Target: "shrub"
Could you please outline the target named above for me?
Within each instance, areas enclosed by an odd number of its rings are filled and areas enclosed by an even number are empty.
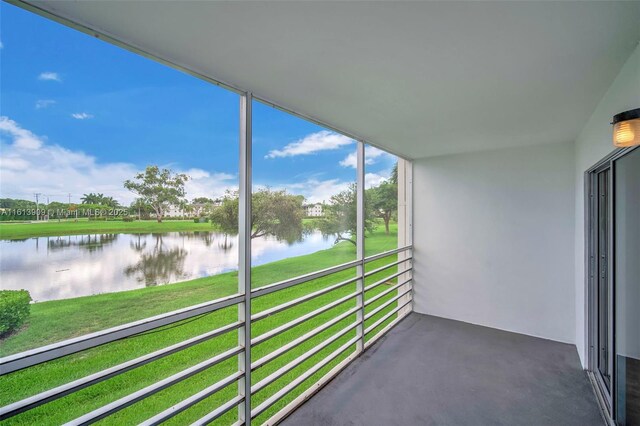
[[[130,216],[124,216],[122,219],[123,222],[133,222],[134,220],[134,218]]]
[[[0,337],[12,332],[22,326],[28,318],[30,313],[30,304],[31,298],[28,290],[0,290]]]

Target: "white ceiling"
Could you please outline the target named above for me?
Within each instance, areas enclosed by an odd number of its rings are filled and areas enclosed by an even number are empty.
[[[35,5],[106,34],[149,53],[215,79],[227,82],[278,104],[327,123],[408,158],[415,158],[485,149],[573,141],[640,38],[640,2],[332,2],[86,1],[29,1]]]

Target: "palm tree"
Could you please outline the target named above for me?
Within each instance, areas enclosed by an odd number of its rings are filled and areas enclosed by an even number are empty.
[[[82,195],[81,200],[82,204],[95,204],[107,206],[114,208],[119,207],[119,203],[112,197],[108,197],[101,193],[91,193]]]
[[[88,193],[90,194],[84,194],[81,198],[82,205],[83,204],[100,204],[101,199],[105,196],[102,194]]]

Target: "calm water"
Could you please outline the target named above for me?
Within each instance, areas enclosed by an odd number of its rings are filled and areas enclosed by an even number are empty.
[[[212,275],[237,269],[237,236],[228,236],[213,232],[172,232],[159,234],[103,234],[32,238],[25,240],[0,240],[0,269],[2,289],[25,289],[30,291],[32,299],[36,301],[54,300],[168,284]],[[254,266],[294,256],[312,253],[332,246],[334,238],[323,238],[319,231],[315,231],[304,236],[302,241],[289,244],[270,237],[255,238],[252,242],[252,257]]]

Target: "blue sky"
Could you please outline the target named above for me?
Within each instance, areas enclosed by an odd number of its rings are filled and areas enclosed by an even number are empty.
[[[122,188],[122,181],[151,163],[188,173],[194,179],[187,185],[188,197],[220,195],[225,189],[237,187],[238,121],[238,95],[3,2],[0,6],[1,31],[0,118],[0,197],[31,199],[34,191],[49,195],[51,200],[66,201],[69,192],[75,202],[86,192],[101,192],[114,196],[122,202],[129,202],[134,197]],[[281,188],[304,195],[312,202],[324,200],[355,180],[354,156],[355,144],[350,139],[257,102],[254,106],[254,185]],[[395,158],[372,148],[368,150],[367,182],[373,184],[388,176]]]

